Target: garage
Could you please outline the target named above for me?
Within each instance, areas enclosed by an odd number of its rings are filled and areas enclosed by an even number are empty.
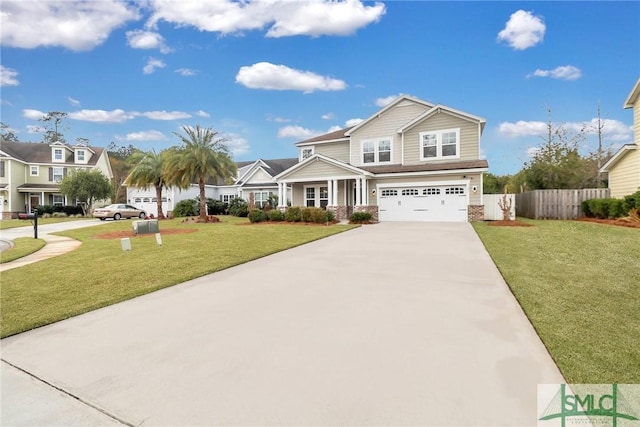
[[[379,190],[379,221],[422,221],[435,222],[439,221],[450,222],[467,222],[468,195],[466,185],[433,185],[429,186],[419,186],[383,188]]]

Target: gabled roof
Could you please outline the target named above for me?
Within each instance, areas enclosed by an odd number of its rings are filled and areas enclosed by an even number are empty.
[[[3,141],[0,146],[0,151],[13,158],[24,163],[53,164],[50,144],[40,143],[12,142]],[[90,149],[94,154],[89,160],[86,165],[95,165],[105,149],[97,146]],[[75,163],[72,159],[63,163],[55,163],[58,164],[75,165],[84,166],[84,164]],[[65,144],[56,144],[65,148],[71,150],[69,146]]]
[[[259,168],[261,168],[267,173],[273,177],[288,169],[298,163],[298,158],[286,158],[282,159],[265,160],[261,159],[250,162],[241,162],[246,164],[241,165],[241,163],[236,163],[239,170],[242,168],[244,169],[236,181],[236,184],[242,184],[253,172]]]
[[[307,165],[315,161],[321,160],[338,167],[357,174],[367,175],[369,176],[372,174],[362,169],[329,157],[319,154],[314,154],[303,161],[298,163],[274,177],[274,179],[278,180],[283,178],[299,169],[303,168]]]
[[[356,130],[360,128],[372,120],[382,115],[387,111],[393,108],[399,104],[404,101],[410,101],[419,104],[423,105],[431,109],[436,105],[407,95],[402,95],[397,98],[392,102],[368,118],[358,124],[349,130],[346,134],[348,136]]]
[[[629,153],[634,150],[638,149],[638,145],[634,144],[625,144],[601,167],[600,172],[609,172],[613,166]]]
[[[487,121],[483,118],[467,113],[439,104],[437,105],[407,123],[397,130],[398,133],[403,133],[410,129],[421,122],[443,111],[449,114],[465,120],[481,124],[481,132],[482,132]]]
[[[640,78],[639,78],[630,93],[625,102],[623,106],[623,108],[627,109],[629,108],[633,108],[634,104],[640,95]]]
[[[306,140],[301,141],[295,144],[298,146],[306,145],[312,143],[325,142],[329,142],[348,141],[348,136],[345,134],[354,127],[346,127],[348,128],[341,129],[325,134],[313,137]]]

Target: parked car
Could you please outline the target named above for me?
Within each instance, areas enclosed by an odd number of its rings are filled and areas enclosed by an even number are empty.
[[[146,216],[146,212],[133,206],[126,204],[113,204],[101,208],[97,208],[93,210],[93,217],[98,218],[101,220],[104,220],[108,218],[113,218],[114,220],[118,220],[122,218],[139,218],[144,219]]]

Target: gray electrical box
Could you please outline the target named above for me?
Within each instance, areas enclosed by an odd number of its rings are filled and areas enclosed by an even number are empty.
[[[141,220],[132,222],[133,229],[134,235],[142,234],[159,233],[159,223],[157,219],[153,219],[151,220]]]

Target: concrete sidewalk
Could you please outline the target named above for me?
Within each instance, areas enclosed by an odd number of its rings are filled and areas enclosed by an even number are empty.
[[[24,371],[17,377],[34,376],[78,399],[89,408],[131,425],[290,425],[536,426],[536,384],[564,382],[563,378],[469,224],[383,223],[356,229],[3,340],[2,359]],[[11,404],[11,414],[2,414],[1,425],[52,425],[36,411],[29,411],[29,401],[8,402],[5,397],[22,389],[18,381],[2,376],[2,409]]]

